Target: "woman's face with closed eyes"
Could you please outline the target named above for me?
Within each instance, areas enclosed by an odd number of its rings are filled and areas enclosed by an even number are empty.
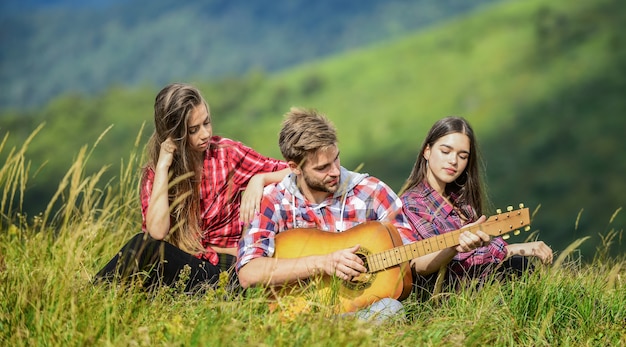
[[[429,184],[440,193],[444,192],[446,184],[454,182],[464,171],[467,166],[470,154],[470,140],[468,136],[462,133],[452,133],[439,138],[432,146],[427,146],[424,152],[424,158],[428,161],[427,179]]]

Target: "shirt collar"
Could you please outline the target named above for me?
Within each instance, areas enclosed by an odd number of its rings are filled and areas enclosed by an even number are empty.
[[[429,183],[425,180],[418,184],[417,188],[420,193],[420,198],[431,202],[432,204],[445,219],[453,212],[453,207],[448,203],[444,199]],[[451,196],[451,199],[455,200],[456,196]]]

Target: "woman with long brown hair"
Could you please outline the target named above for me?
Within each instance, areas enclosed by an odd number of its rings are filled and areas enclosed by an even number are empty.
[[[289,171],[285,162],[266,157],[239,142],[213,135],[213,131],[209,106],[196,88],[187,84],[175,83],[163,88],[156,97],[154,107],[155,129],[147,145],[147,164],[143,169],[140,192],[143,219],[142,232],[133,237],[96,276],[96,282],[102,281],[138,279],[141,285],[150,288],[160,285],[171,285],[179,280],[181,271],[189,266],[189,276],[185,290],[189,291],[217,283],[220,273],[231,268],[236,258],[237,245],[245,223],[249,221],[257,210],[264,186],[269,183],[280,181]]]
[[[400,193],[403,204],[403,211],[408,218],[419,240],[459,229],[470,224],[480,224],[487,218],[483,216],[484,199],[480,161],[477,142],[473,129],[465,119],[460,117],[446,117],[438,121],[432,126],[423,142],[410,175]],[[552,250],[541,241],[512,244],[508,244],[500,237],[490,238],[480,230],[481,239],[488,240],[480,247],[464,252],[448,252],[447,259],[448,280],[455,283],[462,278],[484,278],[494,271],[519,274],[529,269],[528,256],[537,257],[547,264],[552,261]],[[428,272],[419,272],[420,275],[428,275]]]

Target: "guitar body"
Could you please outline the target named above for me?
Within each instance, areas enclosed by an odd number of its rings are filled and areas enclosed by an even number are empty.
[[[333,276],[321,275],[299,284],[294,284],[273,289],[277,297],[300,296],[304,298],[307,303],[318,305],[322,303],[336,308],[337,312],[352,312],[366,307],[383,298],[392,298],[401,300],[407,297],[412,289],[412,279],[410,267],[408,261],[379,271],[365,273],[350,281],[343,281]],[[369,269],[366,257],[371,254],[379,253],[402,245],[401,237],[393,225],[386,222],[369,221],[340,233],[303,228],[290,230],[278,233],[275,239],[275,258],[297,258],[306,256],[327,254],[357,245],[361,245],[356,254],[365,262],[365,266]]]

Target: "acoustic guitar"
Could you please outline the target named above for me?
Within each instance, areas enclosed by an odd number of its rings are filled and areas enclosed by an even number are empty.
[[[520,209],[514,210],[510,206],[506,212],[491,216],[482,224],[463,228],[409,244],[404,245],[396,228],[389,222],[373,221],[366,222],[340,233],[329,232],[308,228],[297,228],[278,233],[275,238],[275,258],[297,258],[306,256],[327,254],[359,244],[357,254],[363,261],[368,271],[348,281],[342,280],[334,276],[319,275],[297,283],[272,287],[271,290],[276,298],[278,306],[300,306],[296,311],[306,310],[301,306],[316,307],[331,307],[335,313],[353,312],[366,307],[383,298],[405,299],[412,291],[412,279],[409,261],[415,258],[458,245],[460,234],[467,230],[473,232],[480,230],[491,236],[501,236],[513,231],[519,234],[519,229],[523,227],[529,230],[530,219],[529,210],[520,203]]]

